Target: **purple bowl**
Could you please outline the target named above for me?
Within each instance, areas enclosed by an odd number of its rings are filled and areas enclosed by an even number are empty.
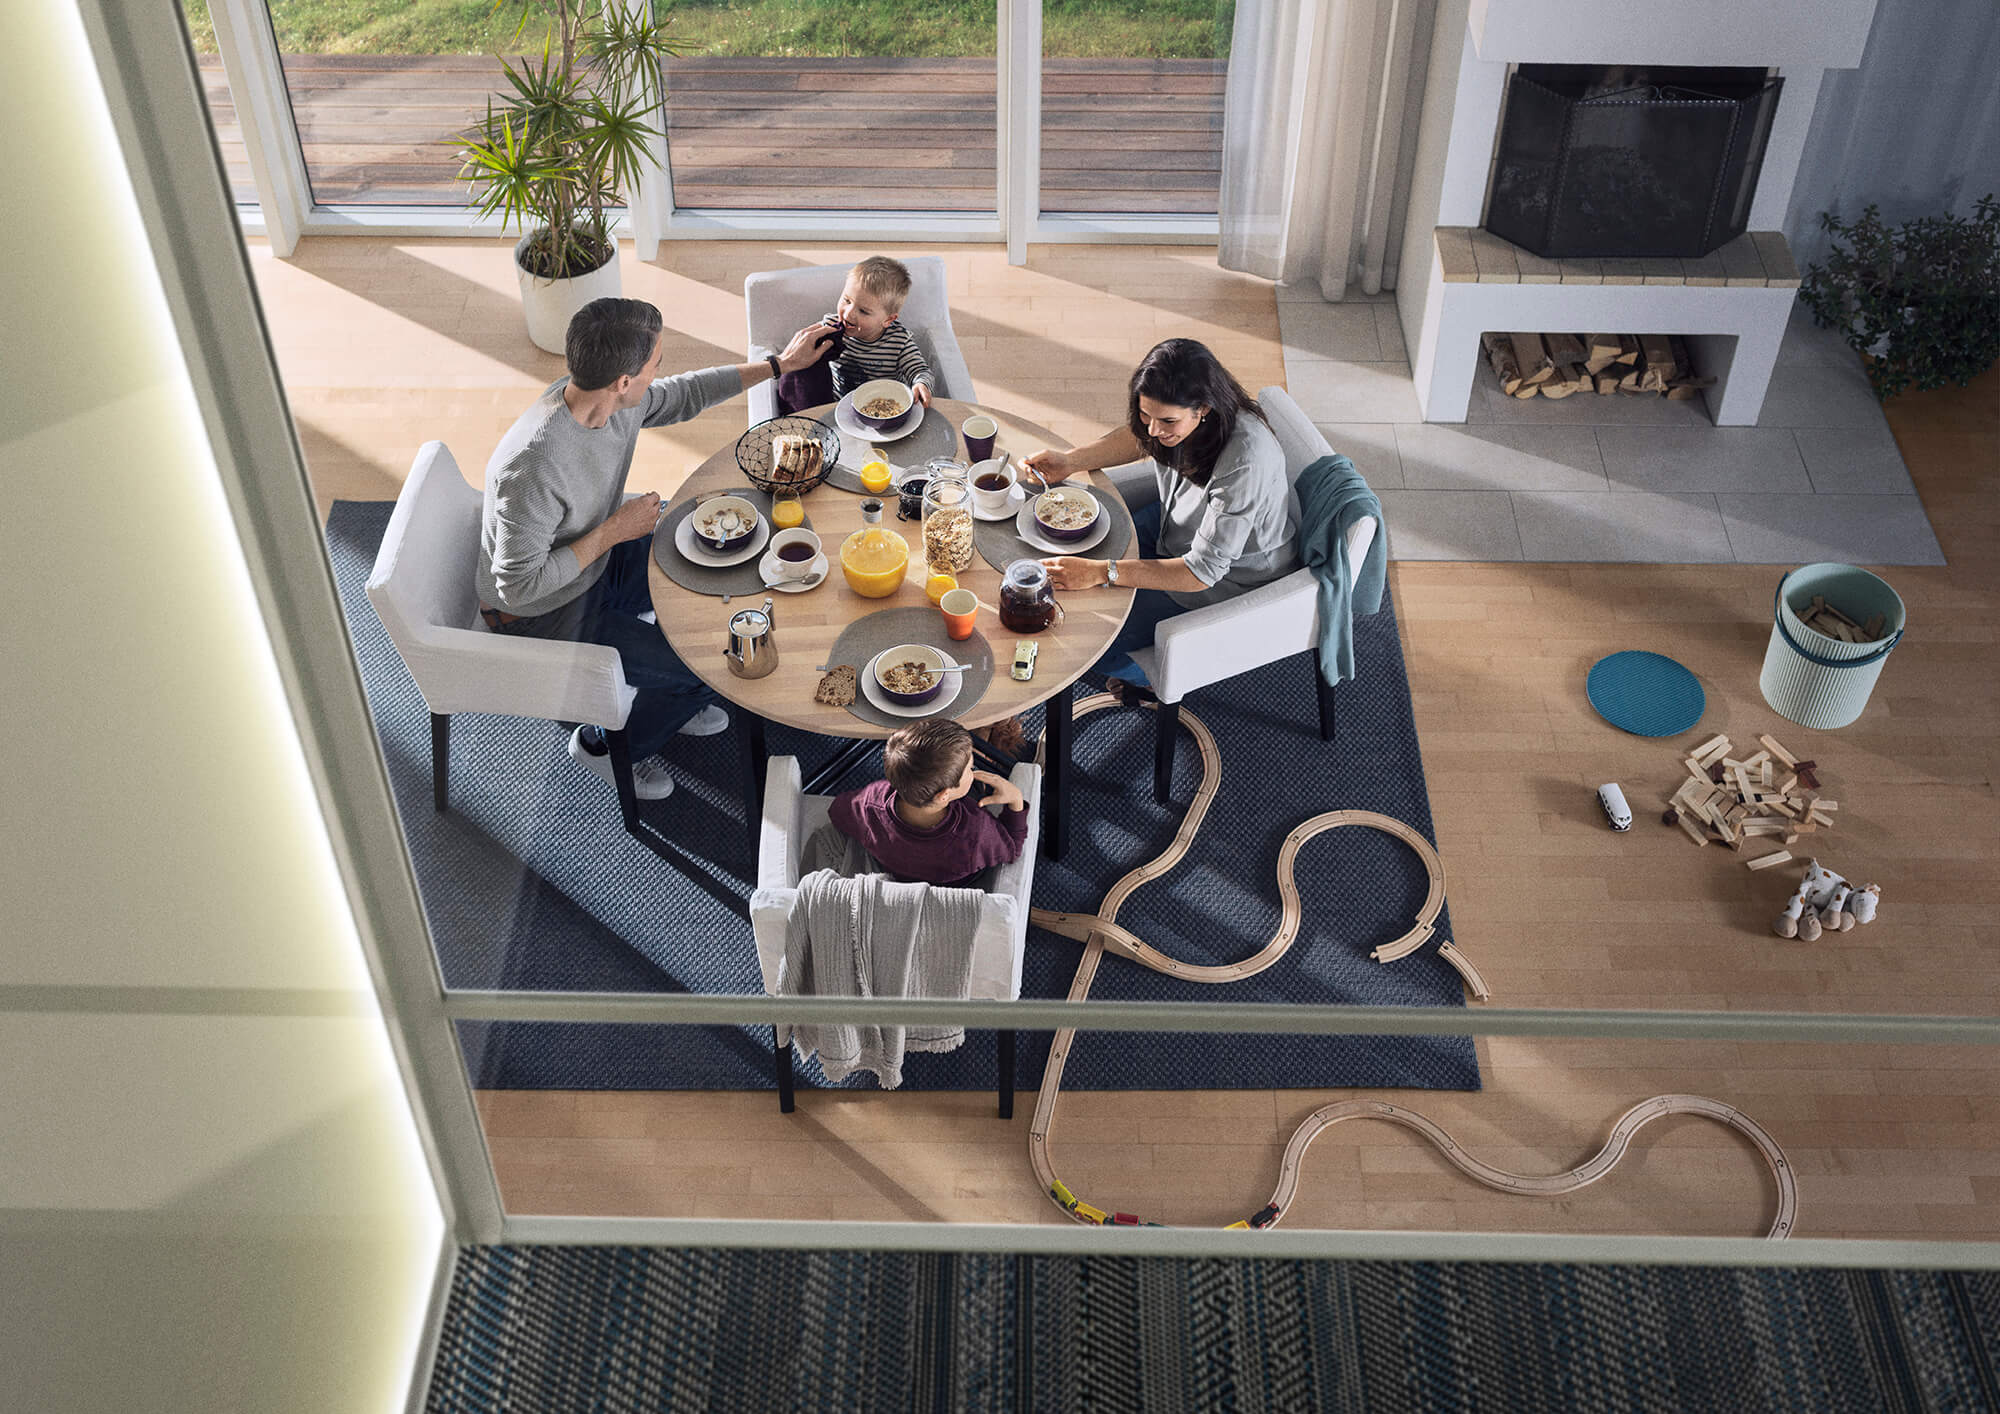
[[[889,701],[900,706],[919,706],[936,698],[942,690],[946,675],[940,671],[934,674],[935,680],[929,687],[913,692],[904,692],[890,688],[881,678],[881,669],[911,660],[920,660],[935,666],[940,656],[937,651],[923,645],[903,644],[885,651],[878,659],[873,669],[877,686]]]
[[[1040,532],[1052,540],[1067,543],[1081,540],[1092,532],[1103,513],[1101,504],[1089,492],[1078,489],[1065,489],[1062,494],[1067,498],[1087,497],[1094,509],[1094,513],[1089,520],[1079,527],[1071,528],[1059,528],[1049,525],[1041,518],[1040,511],[1041,495],[1036,498],[1035,523]]]
[[[918,410],[912,390],[895,380],[879,379],[862,384],[849,394],[848,405],[853,414],[863,425],[880,432],[896,431]],[[902,411],[886,417],[872,416],[862,411],[863,403],[882,396],[894,397],[905,405]]]

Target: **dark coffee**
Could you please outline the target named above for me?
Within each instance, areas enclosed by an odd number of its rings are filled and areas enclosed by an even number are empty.
[[[791,562],[801,562],[813,559],[815,552],[814,547],[808,542],[793,541],[780,546],[777,551],[779,559]]]
[[[1007,489],[1010,484],[1010,479],[1004,475],[996,474],[984,474],[977,478],[974,483],[977,489],[989,492],[997,492]]]

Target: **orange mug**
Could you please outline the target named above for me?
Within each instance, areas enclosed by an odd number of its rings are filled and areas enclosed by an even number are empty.
[[[976,595],[970,589],[956,588],[945,593],[940,600],[940,606],[950,639],[963,640],[970,638],[973,631],[978,602]]]

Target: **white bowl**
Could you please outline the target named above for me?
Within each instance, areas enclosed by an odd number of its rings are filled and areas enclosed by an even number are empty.
[[[894,379],[876,379],[862,384],[849,394],[850,406],[856,418],[865,425],[879,431],[891,430],[908,416],[915,404],[914,395],[910,387]],[[875,416],[863,411],[864,405],[881,397],[896,402],[898,411],[886,416]]]
[[[724,552],[738,548],[756,531],[761,516],[756,506],[745,498],[734,496],[718,496],[700,502],[689,515],[690,528],[697,542],[708,549]],[[729,516],[730,511],[736,513],[733,528]]]

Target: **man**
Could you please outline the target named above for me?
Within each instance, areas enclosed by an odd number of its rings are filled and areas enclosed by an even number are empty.
[[[782,353],[755,364],[716,367],[660,378],[664,327],[659,309],[644,301],[609,298],[594,301],[576,314],[566,332],[567,377],[550,386],[504,435],[488,463],[482,512],[482,553],[476,577],[482,616],[495,633],[598,643],[616,648],[636,697],[627,721],[636,794],[640,799],[661,800],[674,789],[667,765],[658,753],[676,733],[703,737],[726,730],[728,719],[709,691],[674,654],[658,627],[638,617],[651,609],[646,571],[661,498],[651,491],[626,500],[623,493],[640,429],[681,422],[763,380],[812,364],[823,328],[801,330]],[[607,745],[599,728],[585,724],[571,734],[571,757],[607,782],[614,782]]]

